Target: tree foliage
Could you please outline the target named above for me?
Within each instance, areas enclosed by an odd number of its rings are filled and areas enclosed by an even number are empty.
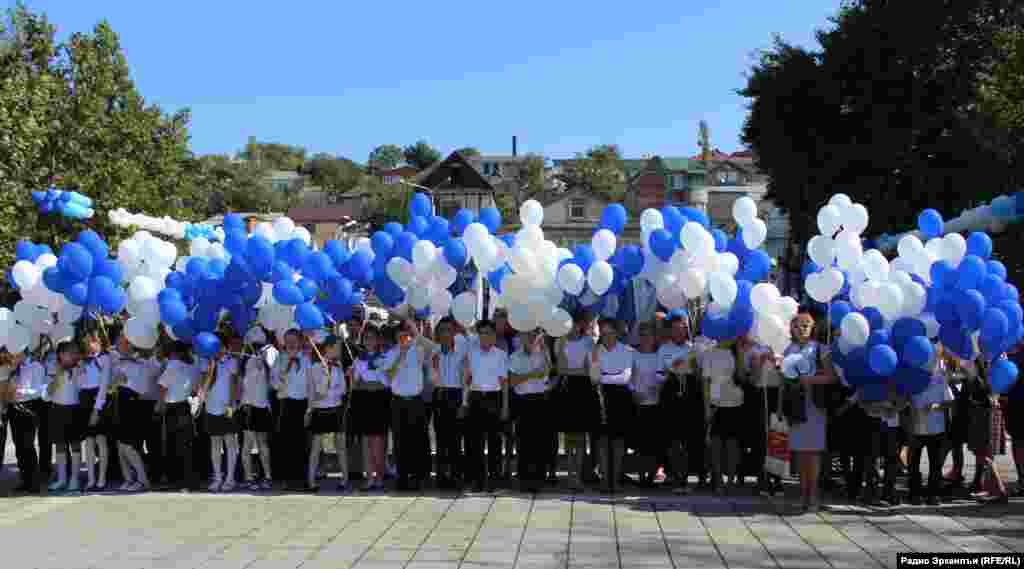
[[[369,155],[368,164],[369,169],[375,171],[392,169],[398,166],[403,160],[403,150],[400,146],[391,144],[378,145]]]
[[[473,147],[464,147],[457,150],[457,152],[465,158],[468,159],[481,156],[480,152],[477,148]]]
[[[439,151],[424,140],[420,140],[414,144],[404,147],[403,152],[404,161],[408,164],[420,170],[424,170],[442,158]]]
[[[393,184],[389,185],[383,184],[377,177],[367,176],[360,187],[367,195],[367,203],[363,210],[364,221],[368,222],[374,230],[381,229],[384,224],[393,221],[405,221],[407,217],[407,210],[410,191],[407,186],[400,184]]]
[[[201,169],[188,148],[189,111],[183,110],[167,116],[158,106],[148,104],[135,88],[117,35],[105,21],[98,23],[90,33],[72,33],[65,42],[56,43],[53,26],[44,18],[19,5],[8,13],[0,31],[0,218],[0,265],[10,266],[16,240],[26,238],[57,245],[74,237],[84,224],[50,216],[39,220],[30,193],[53,184],[77,190],[95,200],[96,217],[86,222],[115,244],[121,232],[110,224],[105,212],[120,207],[153,215],[190,218],[201,191]]]
[[[267,169],[258,168],[252,163],[239,163],[231,161],[227,156],[215,155],[206,155],[198,159],[201,166],[202,186],[205,191],[205,198],[200,198],[199,205],[204,211],[206,218],[228,212],[253,212],[266,213],[286,211],[295,196],[273,190],[270,186]]]
[[[306,149],[302,147],[278,143],[266,143],[250,141],[243,150],[237,156],[244,160],[258,163],[259,168],[274,170],[299,171],[306,162]]]
[[[569,189],[581,188],[611,201],[622,201],[624,190],[624,177],[622,157],[620,149],[615,145],[599,145],[589,148],[586,153],[578,154],[574,159],[563,164],[562,171],[557,175],[557,179]]]
[[[985,109],[998,119],[1002,126],[1015,129],[1024,129],[1024,29],[1016,27],[1000,32],[996,38],[996,44],[1000,50],[1001,60],[993,71],[992,76],[982,85],[982,101]]]
[[[312,157],[303,168],[303,172],[309,175],[312,183],[321,187],[329,194],[340,195],[353,189],[360,183],[363,177],[363,170],[351,160],[341,157],[335,157],[325,154],[317,154]]]
[[[972,0],[936,3],[924,11],[914,3],[865,0],[845,4],[827,30],[818,31],[819,50],[804,50],[776,38],[773,48],[761,53],[740,93],[751,101],[741,140],[756,153],[759,167],[770,176],[769,197],[790,215],[791,242],[802,245],[816,226],[814,216],[829,196],[840,191],[865,204],[872,213],[870,235],[912,227],[919,211],[933,206],[948,216],[1013,188],[1020,181],[1014,165],[1022,147],[1005,129],[999,128],[978,103],[979,82],[990,73],[999,55],[993,39],[1008,22],[1013,8],[1011,0]],[[791,255],[789,270],[797,269],[800,255]]]

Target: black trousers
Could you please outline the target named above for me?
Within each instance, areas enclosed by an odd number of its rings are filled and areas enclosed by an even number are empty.
[[[198,476],[193,464],[195,429],[190,405],[186,402],[168,404],[164,421],[166,432],[166,449],[167,453],[164,460],[168,482],[180,488],[194,489],[198,487]]]
[[[159,483],[165,475],[165,452],[163,436],[163,417],[154,413],[156,401],[148,400],[140,400],[138,404],[140,408],[140,415],[144,417],[143,426],[144,430],[143,439],[145,446],[144,461],[148,479],[153,483]]]
[[[22,484],[33,490],[37,490],[40,483],[40,453],[37,453],[36,446],[37,437],[39,433],[40,425],[45,423],[43,409],[49,404],[37,399],[31,401],[9,405],[8,411],[12,437],[15,449],[17,463]],[[48,440],[45,444],[41,441],[40,448],[49,447]]]
[[[458,413],[462,403],[462,396],[463,390],[458,388],[435,388],[433,405],[434,425],[437,448],[437,471],[439,476],[446,476],[451,478],[461,475],[465,466],[463,461],[461,427]]]
[[[478,483],[483,483],[490,479],[501,475],[501,435],[502,431],[501,412],[501,392],[472,392],[470,396],[469,423],[466,434],[467,461],[469,465],[467,472],[470,479]],[[485,442],[487,450],[486,460],[484,452]]]
[[[518,476],[524,482],[538,484],[544,480],[550,458],[551,430],[549,426],[548,408],[545,393],[516,396],[513,402],[517,423]]]
[[[38,465],[41,481],[47,481],[53,472],[53,445],[50,434],[49,421],[49,410],[52,404],[40,400],[37,413],[38,417],[38,431],[37,435],[39,448],[38,455],[39,458]]]
[[[285,455],[282,467],[283,478],[294,485],[302,485],[306,479],[309,448],[309,434],[304,424],[305,416],[308,405],[308,400],[284,399],[281,403],[281,412],[279,436],[281,440],[281,449]]]
[[[926,448],[928,455],[929,467],[927,496],[932,497],[937,497],[941,495],[942,468],[945,455],[945,433],[927,435],[915,435],[911,437],[910,446],[911,452],[909,470],[909,488],[911,496],[921,496],[921,481],[920,465],[923,452]]]
[[[425,403],[420,395],[409,397],[393,396],[391,400],[392,424],[395,449],[396,466],[401,480],[421,480],[424,476],[423,451],[423,442],[426,425]]]
[[[277,397],[275,393],[270,398],[272,418],[274,422],[274,428],[268,435],[268,442],[271,452],[271,470],[275,477],[284,480],[283,474],[288,470],[285,464],[287,449],[279,427],[281,424],[282,414],[282,400]]]
[[[433,470],[434,460],[430,435],[430,427],[431,423],[434,419],[433,397],[429,399],[421,399],[423,402],[423,423],[421,447],[421,474],[425,479],[429,478]]]
[[[764,478],[763,470],[767,454],[767,440],[768,420],[771,414],[778,409],[779,387],[759,387],[752,389],[752,405],[757,408],[752,410],[752,415],[756,417],[756,423],[750,443],[752,451],[751,463],[757,465],[759,477]]]

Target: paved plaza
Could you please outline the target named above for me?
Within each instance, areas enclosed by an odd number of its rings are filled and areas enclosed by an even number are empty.
[[[148,493],[0,498],[0,569],[138,569],[181,568],[224,569],[303,569],[388,568],[423,569],[780,567],[895,568],[897,551],[1024,552],[1024,499],[1011,500],[1009,504],[981,506],[964,499],[936,507],[908,506],[882,510],[841,504],[817,515],[797,514],[785,499],[750,496],[714,497],[702,494],[679,498],[657,490],[619,496],[576,495],[554,491],[534,497],[509,491],[490,495],[418,494],[360,494],[281,495]],[[1000,471],[1017,481],[1007,456],[999,459]],[[0,480],[5,485],[13,481],[10,463]]]

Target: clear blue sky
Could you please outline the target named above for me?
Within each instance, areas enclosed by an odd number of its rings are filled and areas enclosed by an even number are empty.
[[[261,141],[294,144],[363,161],[374,146],[385,143],[406,144],[422,138],[446,152],[461,146],[476,146],[485,154],[510,154],[512,135],[518,135],[520,153],[537,152],[553,158],[567,158],[593,144],[616,143],[631,157],[647,153],[671,156],[696,154],[697,121],[708,120],[714,145],[727,151],[740,149],[739,134],[746,112],[744,100],[733,92],[742,85],[754,51],[770,46],[773,32],[798,45],[815,46],[813,35],[839,7],[839,0],[753,0],[622,2],[607,10],[602,2],[536,1],[357,2],[341,1],[240,2],[229,0],[154,2],[142,0],[28,0],[29,8],[46,13],[62,38],[74,31],[85,31],[106,17],[121,38],[133,76],[142,94],[168,111],[187,106],[193,111],[192,146],[197,153],[235,153],[251,134]]]

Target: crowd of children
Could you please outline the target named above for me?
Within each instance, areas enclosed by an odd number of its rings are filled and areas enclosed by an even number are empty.
[[[441,489],[488,490],[516,479],[525,492],[558,483],[564,450],[567,484],[573,491],[598,483],[604,491],[618,491],[624,484],[689,493],[692,481],[714,493],[740,493],[748,476],[757,479],[755,491],[772,495],[781,488],[781,478],[764,470],[770,416],[785,416],[802,508],[816,511],[823,488],[840,487],[844,498],[879,505],[897,503],[896,478],[907,474],[910,503],[936,503],[964,481],[964,444],[978,459],[971,490],[982,501],[1004,501],[1008,494],[992,458],[1006,452],[1006,433],[1011,437],[1018,475],[1024,462],[1024,379],[1000,398],[988,387],[985,358],[966,362],[944,353],[929,365],[933,382],[923,391],[907,398],[894,391],[884,401],[861,401],[816,335],[824,334],[810,313],[802,310],[791,323],[793,345],[782,355],[745,338],[717,343],[690,333],[690,320],[679,310],[624,330],[619,322],[577,313],[572,331],[561,339],[547,338],[540,329],[515,334],[501,310],[469,331],[447,317],[432,327],[410,318],[388,323],[363,319],[361,311],[331,334],[290,331],[277,337],[256,326],[244,337],[224,332],[221,352],[211,359],[193,357],[189,344],[165,338],[153,352],[138,351],[115,326],[81,330],[78,338],[34,353],[0,354],[0,431],[13,437],[22,492],[183,490],[317,491],[327,466],[337,470],[337,489],[350,490],[350,480],[363,480],[362,491],[378,491],[393,477],[397,489],[415,491],[430,483]],[[782,356],[801,353],[812,368],[795,382],[781,376]],[[928,451],[927,485],[922,483],[919,464]],[[954,467],[949,473],[940,469],[951,453]]]

